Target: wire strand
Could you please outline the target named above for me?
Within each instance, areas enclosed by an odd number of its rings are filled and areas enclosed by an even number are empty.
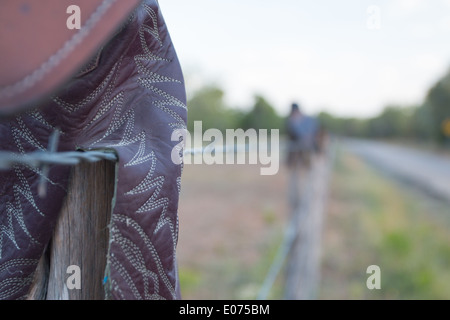
[[[79,151],[59,152],[37,151],[25,154],[21,154],[10,152],[0,151],[0,170],[7,170],[19,165],[38,167],[46,165],[76,165],[84,161],[89,162],[95,162],[103,160],[116,161],[118,160],[117,156],[112,152],[98,151],[85,151],[81,152]]]

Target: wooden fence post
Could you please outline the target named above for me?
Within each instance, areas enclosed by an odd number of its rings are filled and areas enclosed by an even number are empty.
[[[83,162],[73,168],[68,189],[68,194],[57,223],[53,237],[36,271],[34,284],[30,292],[29,299],[66,300],[101,300],[106,298],[103,283],[109,239],[109,227],[115,184],[116,166],[114,162],[104,160],[93,163]],[[67,279],[76,274],[77,270],[68,270],[69,265],[79,267],[81,289],[67,287]]]
[[[295,171],[291,171],[290,180],[290,187],[295,189],[290,197],[292,206],[292,220],[295,225],[296,233],[286,264],[285,287],[285,299],[292,300],[315,299],[317,294],[318,286],[320,279],[320,262],[321,234],[323,221],[324,209],[327,198],[328,180],[330,169],[330,165],[332,162],[331,156],[327,150],[322,154],[314,155],[310,168],[306,168],[300,169],[300,175]]]

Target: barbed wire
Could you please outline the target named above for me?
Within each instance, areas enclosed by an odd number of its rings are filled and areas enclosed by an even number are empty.
[[[113,152],[106,150],[89,150],[87,151],[72,151],[64,152],[42,151],[37,151],[23,154],[5,151],[0,151],[0,170],[7,170],[12,168],[17,165],[22,165],[35,167],[39,167],[49,165],[76,165],[84,161],[87,162],[94,162],[104,160],[112,161],[116,162],[118,159],[117,155]],[[186,155],[202,154],[206,151],[211,151],[227,153],[234,151],[241,152],[248,151],[248,146],[240,146],[224,147],[204,148],[193,148],[185,149],[183,153]]]
[[[103,160],[107,160],[116,162],[118,160],[117,156],[114,152],[106,150],[96,150],[57,152],[57,148],[59,140],[60,131],[55,129],[49,137],[48,147],[46,151],[39,150],[27,153],[17,153],[9,151],[0,151],[0,170],[8,170],[20,165],[41,168],[43,177],[47,176],[49,167],[49,165],[76,165],[82,162],[95,162]]]
[[[23,154],[16,153],[12,152],[0,151],[0,170],[7,170],[13,168],[14,166],[21,165],[35,167],[39,167],[47,165],[76,165],[84,161],[89,162],[94,162],[102,160],[117,161],[118,159],[115,153],[102,151],[77,151],[61,152],[39,151]]]
[[[38,194],[42,199],[47,195],[47,178],[51,165],[63,165],[74,166],[84,162],[95,162],[105,160],[117,162],[119,158],[113,150],[87,150],[60,152],[56,152],[59,139],[59,131],[55,130],[49,137],[48,149],[44,151],[40,150],[27,153],[19,153],[8,151],[0,151],[0,171],[10,170],[18,166],[22,166],[36,168],[40,168],[40,180],[38,184]],[[224,153],[237,152],[247,152],[251,151],[249,145],[217,146],[209,146],[199,148],[191,148],[183,149],[183,155],[193,155],[202,154],[206,152]]]
[[[118,157],[113,150],[87,150],[60,152],[56,152],[59,138],[59,131],[55,130],[49,138],[48,149],[45,151],[35,151],[27,153],[19,153],[8,151],[0,151],[0,171],[11,170],[17,166],[21,166],[37,168],[41,169],[41,175],[38,187],[38,193],[40,197],[45,197],[47,192],[47,178],[49,171],[51,165],[65,165],[74,166],[84,162],[96,162],[106,160],[114,162],[118,162]],[[205,152],[221,152],[225,153],[234,152],[246,152],[250,150],[248,145],[238,145],[236,146],[209,146],[201,148],[193,148],[183,149],[183,155],[193,155],[202,154]]]
[[[204,154],[205,152],[212,153],[212,152],[219,153],[245,152],[255,151],[256,146],[252,146],[248,144],[241,144],[239,145],[227,145],[213,146],[209,145],[205,147],[195,148],[190,148],[184,149],[184,155],[191,155]]]

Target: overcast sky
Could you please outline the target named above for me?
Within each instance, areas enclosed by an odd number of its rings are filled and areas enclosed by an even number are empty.
[[[343,116],[370,116],[376,114],[387,104],[414,104],[422,102],[428,88],[436,82],[450,68],[450,0],[277,0],[159,0],[160,5],[185,74],[189,95],[197,85],[216,83],[224,89],[227,101],[231,106],[246,107],[252,104],[254,94],[259,93],[266,97],[282,115],[287,114],[291,101],[298,101],[307,112],[314,113],[324,110]]]

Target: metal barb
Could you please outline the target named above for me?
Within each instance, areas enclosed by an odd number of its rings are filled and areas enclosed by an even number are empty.
[[[49,164],[45,164],[41,166],[41,173],[40,180],[38,186],[38,194],[40,198],[45,198],[47,194],[47,178],[49,171]],[[56,153],[59,140],[59,136],[60,132],[57,128],[51,135],[49,141],[48,148],[48,152],[52,154],[52,153]]]
[[[50,136],[47,151],[36,151],[24,154],[5,151],[0,151],[0,170],[9,170],[17,166],[31,167],[40,169],[40,178],[38,186],[38,194],[40,198],[45,198],[47,194],[47,188],[49,171],[51,165],[76,165],[82,162],[95,162],[105,160],[116,162],[118,161],[117,155],[113,152],[109,152],[105,150],[70,151],[66,152],[57,152],[60,132],[57,128]]]

